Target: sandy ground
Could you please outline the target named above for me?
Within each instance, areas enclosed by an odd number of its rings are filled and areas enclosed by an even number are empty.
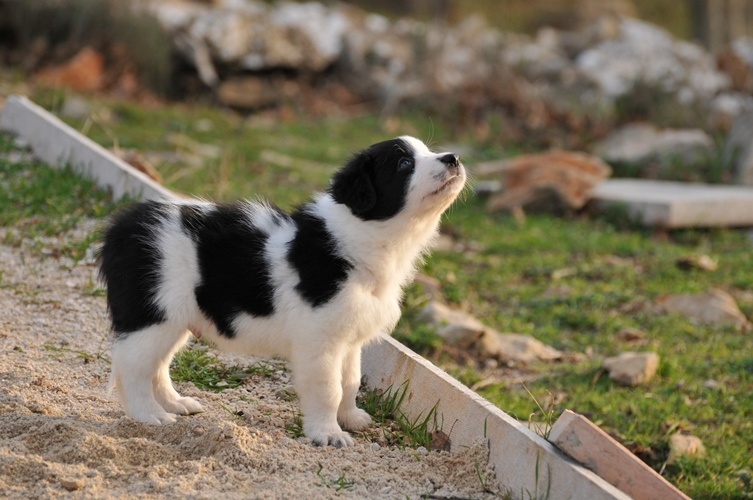
[[[92,261],[76,263],[19,247],[0,246],[0,459],[0,498],[34,498],[64,495],[85,498],[134,497],[241,498],[421,498],[487,498],[481,481],[493,484],[483,443],[457,454],[387,447],[371,441],[374,434],[356,436],[356,446],[349,449],[317,448],[304,438],[293,439],[285,429],[297,417],[297,403],[277,396],[290,384],[289,375],[283,368],[271,376],[258,375],[242,386],[217,394],[200,390],[189,383],[177,384],[178,390],[203,402],[206,413],[180,418],[177,423],[160,427],[137,423],[124,416],[114,395],[107,394],[109,343],[105,298],[88,293],[96,283],[96,269]],[[51,250],[58,243],[54,238],[46,243]],[[236,363],[250,364],[245,358]]]

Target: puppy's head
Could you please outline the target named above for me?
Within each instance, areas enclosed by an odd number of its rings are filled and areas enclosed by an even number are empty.
[[[364,220],[385,220],[407,211],[414,215],[439,214],[451,204],[463,188],[466,178],[465,170],[457,155],[450,153],[434,153],[421,141],[408,135],[375,144],[357,154],[340,170],[333,177],[329,191],[336,202],[348,206],[353,214]]]

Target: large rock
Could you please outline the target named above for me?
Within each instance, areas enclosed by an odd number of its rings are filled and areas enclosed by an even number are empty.
[[[502,183],[502,192],[488,200],[487,209],[491,211],[500,211],[535,205],[554,205],[568,209],[579,209],[586,203],[593,188],[610,175],[611,171],[610,167],[598,158],[581,153],[554,150],[545,153],[525,155],[500,163],[482,165],[474,171],[478,175],[496,175]]]
[[[329,7],[316,2],[298,3],[285,2],[269,6],[261,2],[250,2],[227,1],[215,6],[193,3],[151,2],[149,8],[176,40],[176,45],[183,55],[203,73],[202,78],[208,83],[213,80],[211,73],[220,65],[249,70],[260,71],[283,68],[314,72],[320,72],[333,64],[342,54],[344,34],[351,29],[348,18],[339,7]]]
[[[692,322],[705,325],[718,326],[730,326],[740,330],[746,331],[751,329],[751,323],[745,315],[740,311],[734,298],[722,290],[715,289],[708,292],[697,294],[685,294],[661,297],[656,304],[664,311],[670,313],[677,313],[685,316]]]
[[[66,87],[78,92],[91,92],[103,89],[105,80],[104,71],[104,58],[102,54],[90,47],[84,47],[71,59],[63,65],[53,67],[40,71],[37,75],[37,80],[47,85]]]
[[[653,25],[636,19],[625,18],[620,20],[619,33],[613,38],[604,40],[580,53],[575,60],[576,67],[595,81],[606,95],[614,98],[629,94],[639,83],[654,86],[666,92],[676,93],[680,102],[689,103],[700,100],[706,100],[730,86],[729,78],[717,69],[714,59],[699,46],[686,42],[673,39],[668,33]]]
[[[606,358],[603,362],[602,366],[609,374],[610,378],[621,385],[632,386],[640,385],[649,381],[655,376],[659,365],[659,357],[656,353],[648,352],[644,353],[634,352],[624,352],[617,356]]]
[[[732,168],[737,183],[750,186],[753,186],[753,105],[743,112],[739,113],[733,123],[726,140],[723,152],[723,161]]]
[[[689,129],[685,130],[667,129],[661,130],[649,123],[638,123],[628,125],[614,131],[608,137],[594,145],[593,150],[594,154],[610,163],[643,164],[654,161],[664,162],[674,160],[682,160],[688,162],[697,162],[699,158],[709,158],[715,152],[713,139],[701,129]]]

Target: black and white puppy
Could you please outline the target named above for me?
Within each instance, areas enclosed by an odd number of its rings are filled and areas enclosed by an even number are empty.
[[[467,174],[457,155],[450,153],[433,154],[422,141],[406,136],[378,143],[359,153],[334,175],[329,188],[290,214],[266,204],[243,202],[227,205],[196,201],[152,201],[135,204],[114,217],[105,231],[99,260],[114,332],[111,380],[118,392],[127,415],[140,421],[156,424],[175,422],[175,415],[200,412],[203,408],[195,399],[181,396],[173,387],[168,370],[172,358],[194,332],[229,352],[267,356],[280,356],[289,360],[303,415],[304,432],[316,445],[352,446],[352,437],[342,429],[358,431],[366,428],[372,419],[354,403],[361,377],[361,346],[391,332],[399,318],[402,289],[413,278],[416,264],[438,233],[440,217],[462,190]]]

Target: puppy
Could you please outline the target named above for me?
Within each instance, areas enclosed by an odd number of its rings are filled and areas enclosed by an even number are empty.
[[[455,153],[432,153],[425,144],[409,135],[375,144],[355,156],[332,177],[329,189],[289,214],[267,204],[248,202],[217,204],[200,201],[152,201],[139,203],[114,216],[105,230],[99,259],[114,335],[111,378],[128,417],[152,424],[174,423],[176,416],[201,412],[203,407],[193,398],[181,396],[173,387],[169,373],[171,359],[193,333],[230,352],[267,356],[281,356],[289,361],[303,416],[304,433],[317,445],[350,446],[354,442],[346,430],[358,431],[366,428],[372,419],[354,404],[361,377],[361,346],[391,332],[399,319],[402,288],[413,279],[416,264],[438,233],[439,219],[464,187],[467,173]]]

